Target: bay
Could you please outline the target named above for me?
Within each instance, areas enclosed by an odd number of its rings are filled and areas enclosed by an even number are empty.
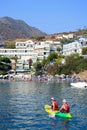
[[[83,89],[79,89],[73,88],[71,87],[69,82],[63,81],[58,83],[48,82],[26,82],[20,81],[22,82],[17,82],[1,81],[0,84],[0,130],[14,130],[12,129],[18,130],[16,129],[25,130],[71,130],[86,130],[87,128],[87,90]],[[59,104],[59,108],[62,104],[62,100],[65,98],[68,102],[71,108],[71,112],[73,117],[69,120],[70,119],[65,119],[57,117],[51,117],[45,112],[44,107],[45,104],[51,104],[51,97],[55,97]]]

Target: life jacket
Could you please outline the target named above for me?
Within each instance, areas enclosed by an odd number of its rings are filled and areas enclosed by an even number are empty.
[[[65,107],[65,112],[67,112],[67,114],[70,110],[70,107],[66,102]]]
[[[54,105],[53,110],[58,110],[58,103],[55,101],[53,101]]]

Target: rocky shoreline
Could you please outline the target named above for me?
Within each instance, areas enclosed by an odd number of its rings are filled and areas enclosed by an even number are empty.
[[[87,80],[87,70],[86,70],[82,72],[81,72],[78,74],[76,74],[76,73],[71,76],[73,77],[74,76],[79,78],[83,80]]]

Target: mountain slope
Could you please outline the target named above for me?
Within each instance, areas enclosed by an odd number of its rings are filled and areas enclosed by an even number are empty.
[[[20,38],[35,37],[44,36],[47,34],[34,27],[32,27],[25,23],[24,21],[20,20],[16,20],[12,18],[8,17],[3,17],[1,18],[0,19],[0,34],[3,38],[3,39],[7,40],[5,39],[13,39]]]

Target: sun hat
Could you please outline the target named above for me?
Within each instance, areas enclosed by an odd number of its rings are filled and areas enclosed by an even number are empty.
[[[63,99],[62,103],[63,101],[63,103],[66,102],[66,99]]]
[[[52,96],[51,100],[55,100]]]

